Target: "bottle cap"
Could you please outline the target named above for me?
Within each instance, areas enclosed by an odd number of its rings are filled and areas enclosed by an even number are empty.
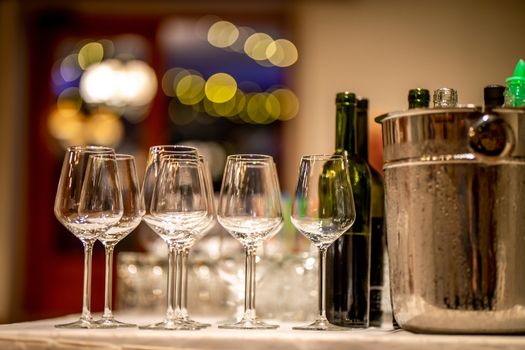
[[[417,103],[417,105],[424,105],[428,106],[428,105],[430,101],[430,94],[429,90],[421,88],[417,88],[413,89],[410,89],[408,95],[408,99],[409,105],[412,105],[412,102],[420,102],[422,103]]]
[[[336,94],[336,103],[341,103],[356,104],[356,96],[355,94],[351,92],[346,91],[344,92],[340,92]]]
[[[357,97],[357,108],[360,109],[368,109],[368,104],[369,102],[367,98],[361,97]]]
[[[508,84],[514,82],[516,82],[525,83],[525,61],[522,59],[520,59],[517,64],[515,68],[514,74],[513,76],[506,79],[506,83]]]
[[[457,92],[455,89],[447,88],[441,88],[436,90],[435,89],[433,96],[434,107],[455,107],[457,103],[458,99],[457,96]]]
[[[487,86],[484,88],[484,102],[485,106],[502,106],[504,103],[504,93],[505,87],[501,85],[496,84],[492,84]]]

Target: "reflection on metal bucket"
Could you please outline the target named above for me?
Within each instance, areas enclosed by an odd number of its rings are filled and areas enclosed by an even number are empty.
[[[523,157],[523,127],[525,110],[502,110],[496,114],[512,126],[514,147],[509,155],[487,159],[470,152],[467,141],[469,127],[478,121],[481,115],[476,109],[459,109],[455,110],[430,110],[388,116],[383,122],[383,133],[386,159],[385,168],[386,218],[394,312],[401,327],[412,331],[456,333],[525,333],[525,207],[520,203],[525,196],[525,161]]]

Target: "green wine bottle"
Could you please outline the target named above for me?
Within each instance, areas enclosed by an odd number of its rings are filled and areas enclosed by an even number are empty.
[[[382,322],[383,314],[381,306],[383,286],[383,273],[385,244],[384,221],[384,192],[383,179],[380,173],[370,165],[369,159],[368,136],[368,100],[364,98],[358,98],[357,103],[357,131],[356,135],[357,139],[357,154],[363,159],[367,161],[371,175],[371,238],[370,273],[370,305],[369,320],[370,326],[380,327]]]
[[[408,101],[409,109],[420,108],[428,108],[430,101],[430,93],[428,89],[416,88],[412,89],[410,89],[408,95]]]
[[[330,322],[341,326],[361,328],[369,326],[370,289],[370,221],[371,179],[370,170],[365,159],[361,158],[357,153],[356,95],[347,91],[336,95],[336,154],[344,154],[348,157],[350,177],[356,210],[356,219],[352,227],[327,249],[327,316]]]

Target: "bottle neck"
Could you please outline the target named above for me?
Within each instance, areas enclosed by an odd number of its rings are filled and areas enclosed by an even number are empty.
[[[358,108],[356,114],[356,126],[355,131],[356,131],[355,135],[356,139],[356,151],[359,156],[363,159],[368,162],[368,112],[366,108]]]
[[[409,109],[420,108],[428,108],[429,106],[429,99],[425,99],[415,98],[411,100],[409,100]]]
[[[356,105],[349,103],[336,103],[336,152],[341,153],[356,154]]]

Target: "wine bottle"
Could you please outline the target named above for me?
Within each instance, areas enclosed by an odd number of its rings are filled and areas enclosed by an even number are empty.
[[[356,210],[356,218],[353,226],[328,248],[327,257],[327,316],[330,322],[341,326],[361,328],[368,327],[369,323],[370,289],[370,211],[371,189],[370,171],[366,161],[357,154],[356,101],[356,95],[347,91],[336,95],[336,154],[344,154],[348,157],[350,178]]]
[[[371,175],[371,248],[370,263],[370,303],[369,322],[370,326],[379,327],[382,325],[383,313],[381,306],[383,287],[383,274],[385,242],[384,224],[384,195],[383,180],[381,174],[370,165],[368,143],[368,100],[364,98],[358,98],[357,103],[357,154],[363,159],[367,161]]]

